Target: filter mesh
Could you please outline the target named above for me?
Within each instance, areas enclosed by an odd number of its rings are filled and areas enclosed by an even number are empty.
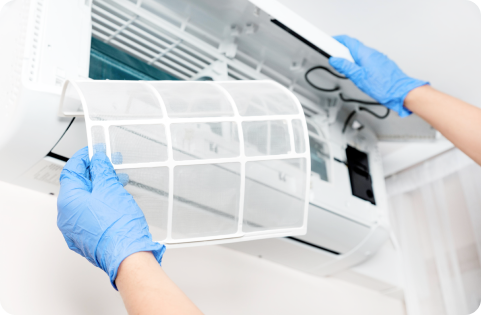
[[[305,183],[306,167],[306,159],[295,159],[268,161],[250,162],[246,163],[246,179],[244,213],[244,220],[243,231],[248,232],[262,231],[274,229],[300,227],[303,225],[304,213],[304,206],[306,187]]]
[[[94,153],[99,151],[100,152],[104,152],[105,154],[106,148],[106,142],[105,137],[104,128],[100,126],[95,126],[91,128],[91,131],[92,145],[94,149]]]
[[[149,229],[154,240],[159,241],[164,240],[167,236],[168,208],[169,182],[169,171],[167,167],[160,167],[156,168],[149,168],[129,169],[117,170],[117,174],[121,182],[123,182],[125,188],[133,197],[143,212],[149,225]]]
[[[208,117],[233,116],[234,114],[232,107],[222,90],[214,85],[203,82],[185,82],[181,85],[176,82],[159,82],[151,84],[159,92],[166,107],[168,115],[173,118],[178,117]]]
[[[227,83],[220,83],[220,85],[226,89],[232,97],[237,106],[238,111],[241,116],[253,116],[276,115],[281,115],[298,114],[299,110],[294,101],[290,96],[278,87],[269,82],[251,82],[245,83],[241,86]]]
[[[115,164],[141,163],[166,161],[168,157],[167,146],[167,142],[164,125],[128,125],[126,126],[110,126],[109,128],[112,158],[112,163]]]
[[[174,195],[173,218],[172,237],[176,239],[215,236],[233,234],[237,231],[238,223],[240,188],[240,163],[227,163],[223,164],[178,166],[174,167]]]
[[[143,119],[162,118],[162,112],[159,102],[149,87],[139,82],[128,81],[124,82],[113,81],[106,84],[99,85],[94,81],[82,83],[82,89],[85,100],[88,104],[89,115],[91,120],[126,120]]]
[[[299,119],[296,119],[292,120],[292,125],[294,137],[294,141],[296,153],[304,153],[306,150],[305,137],[303,128],[302,123]]]
[[[289,131],[288,130],[287,122],[283,120],[284,121],[266,121],[244,122],[242,123],[245,145],[245,152],[247,156],[253,156],[276,155],[289,153],[290,149]]]
[[[239,156],[240,152],[240,147],[237,126],[235,122],[222,122],[218,123],[198,123],[176,124],[171,124],[171,130],[173,146],[173,158],[178,161],[200,159],[230,158]]]

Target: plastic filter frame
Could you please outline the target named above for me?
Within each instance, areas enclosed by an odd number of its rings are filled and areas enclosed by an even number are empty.
[[[306,121],[299,101],[288,89],[273,81],[228,81],[224,82],[168,81],[103,81],[82,80],[65,82],[60,107],[60,115],[85,115],[90,158],[96,150],[105,150],[126,190],[131,193],[146,217],[153,240],[174,247],[214,244],[306,234],[307,225],[310,161],[309,143]]]

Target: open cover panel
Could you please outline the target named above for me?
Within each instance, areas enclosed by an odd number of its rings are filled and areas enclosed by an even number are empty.
[[[335,108],[345,107],[348,112],[358,108],[359,104],[351,100],[374,101],[348,80],[342,80],[322,70],[311,71],[308,79],[319,87],[333,90],[329,92],[316,90],[305,79],[308,70],[319,65],[332,70],[328,62],[329,55],[352,59],[346,48],[329,36],[275,0],[137,0],[94,0],[92,6],[92,36],[135,57],[154,67],[180,79],[191,79],[216,62],[227,63],[227,78],[239,80],[251,80],[268,79],[276,81],[288,88],[297,96],[307,116],[324,115],[335,115]],[[435,130],[415,115],[402,119],[394,113],[384,120],[376,119],[362,111],[358,118],[363,125],[370,126],[381,141],[419,141],[434,140]]]
[[[186,82],[178,81],[67,81],[64,87],[61,112],[79,112],[82,107],[85,115],[90,157],[97,151],[104,151],[110,159],[125,189],[131,193],[145,215],[154,240],[175,246],[186,246],[305,234],[307,221],[308,187],[310,163],[306,121],[299,102],[291,92],[277,83],[270,81]]]

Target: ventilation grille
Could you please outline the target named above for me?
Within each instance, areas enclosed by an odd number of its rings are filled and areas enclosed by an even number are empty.
[[[162,17],[153,14],[140,6],[140,1],[136,3],[125,0],[110,1],[106,0],[94,0],[92,9],[93,36],[157,68],[181,79],[188,80],[215,61],[220,60],[225,61],[228,65],[228,72],[229,78],[237,80],[247,80],[270,79],[276,81],[285,86],[295,93],[309,114],[316,114],[319,106],[320,97],[296,84],[293,80],[282,75],[246,54],[239,46],[234,59],[227,58],[218,48],[221,44],[221,40],[197,27],[188,21],[178,18],[173,14]]]
[[[1,8],[0,25],[0,41],[2,45],[2,58],[0,62],[0,129],[7,126],[11,118],[15,111],[21,89],[21,85],[25,48],[27,29],[30,7],[30,0],[21,0],[14,2],[10,2]]]
[[[29,81],[32,82],[36,81],[40,56],[40,38],[42,22],[42,18],[44,10],[45,10],[43,0],[38,0],[35,5],[35,15],[33,28],[32,41],[32,51],[30,68],[28,73]]]
[[[178,36],[162,28],[157,28],[147,22],[138,15],[132,12],[126,11],[124,8],[116,6],[112,3],[101,1],[95,1],[92,9],[93,35],[99,39],[128,53],[144,61],[149,64],[177,77],[185,80],[190,78],[217,59],[216,58],[199,50]],[[135,6],[139,11],[143,10]]]

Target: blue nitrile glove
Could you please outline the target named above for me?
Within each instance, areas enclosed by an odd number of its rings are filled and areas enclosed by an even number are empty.
[[[123,187],[110,161],[102,150],[97,151],[89,162],[88,148],[86,147],[77,152],[66,164],[61,174],[60,179],[61,186],[57,204],[58,208],[57,224],[63,235],[70,249],[83,256],[94,265],[105,271],[110,278],[112,285],[116,289],[115,281],[120,263],[131,254],[142,251],[151,251],[160,264],[166,247],[153,241],[146,220],[143,213],[132,197]]]
[[[349,49],[355,63],[342,58],[334,57],[329,58],[329,63],[340,73],[352,80],[357,87],[375,100],[398,113],[401,118],[407,116],[412,113],[403,106],[405,98],[410,91],[420,86],[430,84],[427,82],[411,78],[404,74],[398,66],[385,55],[371,48],[365,46],[358,40],[345,35],[333,37]]]

